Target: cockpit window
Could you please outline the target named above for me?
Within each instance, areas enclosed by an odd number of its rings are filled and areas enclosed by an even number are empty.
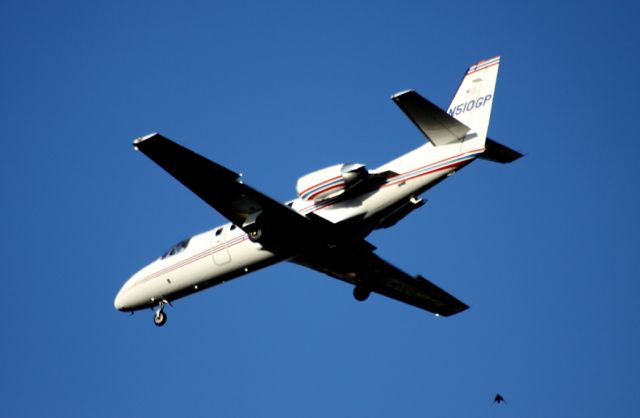
[[[161,259],[164,259],[184,251],[187,247],[191,238],[190,238],[183,240],[173,246],[166,252],[161,256]]]

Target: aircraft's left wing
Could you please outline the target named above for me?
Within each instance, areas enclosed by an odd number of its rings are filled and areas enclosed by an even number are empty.
[[[248,224],[258,220],[263,225],[273,225],[278,228],[278,234],[282,243],[287,243],[287,232],[310,232],[315,228],[312,222],[288,207],[243,183],[240,175],[178,144],[159,134],[155,133],[134,140],[134,147],[143,153],[234,224],[244,229]]]
[[[468,306],[450,294],[421,276],[411,276],[374,254],[372,249],[364,247],[352,246],[348,248],[339,246],[322,251],[317,251],[294,258],[290,261],[307,267],[352,284],[364,286],[371,291],[414,306],[442,316],[450,316],[466,310]]]

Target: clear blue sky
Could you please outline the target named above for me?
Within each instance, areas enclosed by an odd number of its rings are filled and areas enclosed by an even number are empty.
[[[637,133],[638,8],[633,2],[379,2],[83,2],[4,1],[0,6],[0,98],[3,285],[0,313],[3,320],[0,350],[0,407],[5,417],[287,417],[637,417],[640,382],[639,251]],[[149,311],[130,316],[114,311],[113,297],[126,278],[180,239],[223,223],[224,219],[130,146],[133,138],[156,130],[245,175],[246,182],[281,200],[292,197],[298,176],[334,163],[359,161],[375,167],[422,144],[424,139],[388,96],[410,87],[446,107],[466,68],[475,61],[499,54],[503,56],[489,135],[527,155],[509,167],[478,161],[428,193],[429,203],[393,229],[371,235],[380,255],[412,274],[422,273],[472,306],[453,318],[440,318],[376,295],[361,305],[352,299],[350,286],[294,265],[282,264],[174,303],[167,326],[156,329]],[[497,391],[507,399],[507,405],[491,405]]]

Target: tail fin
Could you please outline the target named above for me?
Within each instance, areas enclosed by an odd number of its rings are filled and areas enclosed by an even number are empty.
[[[472,140],[473,144],[465,144],[465,146],[476,146],[480,147],[484,146],[487,134],[498,71],[500,60],[500,56],[476,63],[469,68],[457,92],[448,109],[448,114],[454,117],[459,121],[470,128],[475,135],[466,138],[465,142]]]
[[[484,154],[479,158],[502,163],[508,163],[520,158],[522,154],[492,140],[487,138],[487,134],[500,61],[500,56],[476,63],[469,68],[447,112],[444,111],[414,91],[410,90],[398,93],[391,97],[394,101],[430,141],[435,146],[439,146],[459,143],[461,152],[485,148]]]

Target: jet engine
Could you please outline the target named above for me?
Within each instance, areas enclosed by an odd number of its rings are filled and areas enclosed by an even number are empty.
[[[304,200],[313,201],[319,201],[329,199],[338,196],[361,182],[368,177],[368,172],[364,164],[358,163],[351,163],[349,164],[339,164],[315,171],[299,178],[296,185],[296,189],[298,196]]]

